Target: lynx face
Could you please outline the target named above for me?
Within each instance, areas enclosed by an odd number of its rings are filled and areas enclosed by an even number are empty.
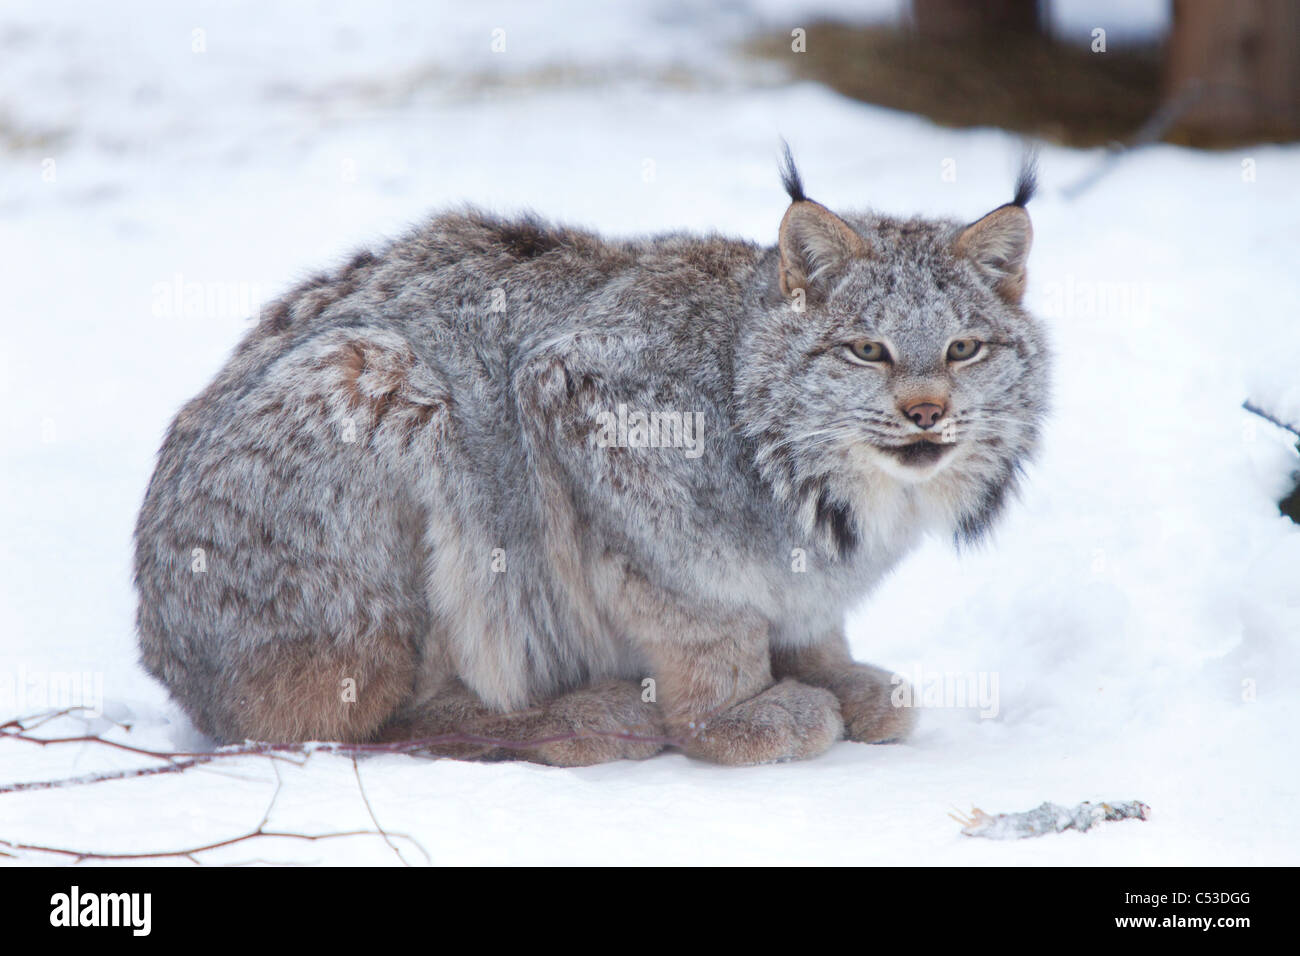
[[[824,426],[841,428],[846,441],[858,443],[877,467],[905,482],[924,482],[986,448],[1031,443],[1043,386],[1022,356],[1036,349],[1037,328],[984,283],[972,268],[954,256],[941,256],[942,235],[932,235],[936,254],[918,267],[913,248],[880,259],[856,264],[832,290],[826,304],[809,316],[819,334],[802,368],[803,395],[823,393],[823,402],[805,411],[825,418],[823,409],[834,408],[839,413]],[[809,379],[824,378],[821,390]]]
[[[879,501],[854,500],[855,488],[888,479],[931,497],[961,537],[975,537],[985,529],[1014,485],[1023,460],[1033,451],[1047,398],[1047,352],[1040,327],[1020,306],[1032,230],[1023,206],[1033,189],[1030,173],[1025,173],[1014,201],[971,225],[865,216],[840,217],[805,197],[794,173],[791,206],[782,225],[780,291],[750,339],[740,360],[738,378],[753,404],[768,411],[749,432],[759,440],[759,465],[780,491],[795,496],[835,486],[846,507],[879,507]],[[764,382],[751,369],[756,363],[766,368]]]

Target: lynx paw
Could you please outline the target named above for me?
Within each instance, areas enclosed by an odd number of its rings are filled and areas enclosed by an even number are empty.
[[[859,664],[837,676],[831,686],[839,700],[845,724],[845,739],[867,743],[884,743],[901,742],[910,735],[917,721],[916,707],[894,706],[893,696],[899,685],[893,681],[894,675],[887,671],[870,665]],[[914,695],[905,695],[901,699],[911,701]]]
[[[556,738],[529,750],[529,759],[555,766],[570,767],[586,766],[622,759],[645,759],[663,750],[664,743],[649,738],[662,738],[665,733],[659,708],[655,704],[642,702],[639,685],[626,681],[610,681],[560,697],[544,708],[544,737]]]
[[[704,719],[701,725],[691,730],[683,747],[688,754],[728,765],[746,765],[812,757],[826,750],[845,733],[839,703],[831,692],[786,679],[753,698]]]

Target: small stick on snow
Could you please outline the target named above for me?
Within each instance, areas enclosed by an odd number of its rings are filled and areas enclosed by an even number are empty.
[[[1031,811],[992,815],[973,807],[969,816],[948,815],[962,825],[962,834],[993,839],[1017,839],[1035,837],[1071,829],[1086,832],[1099,823],[1127,819],[1147,820],[1150,812],[1150,807],[1139,801],[1094,804],[1086,801],[1073,808],[1046,802]]]

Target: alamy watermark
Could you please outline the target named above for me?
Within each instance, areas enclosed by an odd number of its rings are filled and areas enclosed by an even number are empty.
[[[930,671],[918,664],[909,676],[894,674],[891,679],[894,688],[891,694],[891,703],[896,707],[908,707],[978,709],[982,719],[995,719],[1000,710],[999,697],[999,677],[997,672],[944,672]]]
[[[656,448],[681,448],[687,458],[694,459],[703,455],[704,413],[698,412],[628,410],[627,404],[619,403],[615,411],[601,411],[595,416],[600,429],[597,439],[597,447]]]
[[[82,892],[78,885],[72,885],[67,893],[57,893],[50,897],[51,910],[49,920],[51,927],[118,927],[129,928],[134,936],[148,936],[151,931],[152,894],[148,892],[99,892]]]
[[[1040,293],[1038,312],[1049,319],[1127,319],[1140,323],[1146,321],[1159,304],[1159,292],[1154,283],[1143,281],[1100,280],[1067,274],[1062,281],[1045,282]]]
[[[104,676],[102,672],[29,671],[21,665],[15,672],[0,672],[0,715],[24,716],[38,711],[73,708],[82,708],[85,715],[101,717],[104,697]]]
[[[240,280],[228,281],[204,281],[190,280],[180,273],[175,273],[170,281],[155,282],[152,288],[152,315],[161,318],[197,318],[210,319],[233,318],[255,318],[267,300],[266,292],[262,284]]]

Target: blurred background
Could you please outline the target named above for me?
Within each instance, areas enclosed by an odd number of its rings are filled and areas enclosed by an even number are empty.
[[[789,60],[796,71],[857,99],[919,114],[949,126],[997,126],[1067,145],[1134,145],[1158,140],[1209,148],[1294,139],[1300,134],[1300,5],[1288,0],[1175,0],[1078,3],[1067,0],[908,0],[885,22],[859,23],[834,18],[813,23],[808,32],[819,55]],[[784,39],[772,35],[754,48],[783,59]]]

